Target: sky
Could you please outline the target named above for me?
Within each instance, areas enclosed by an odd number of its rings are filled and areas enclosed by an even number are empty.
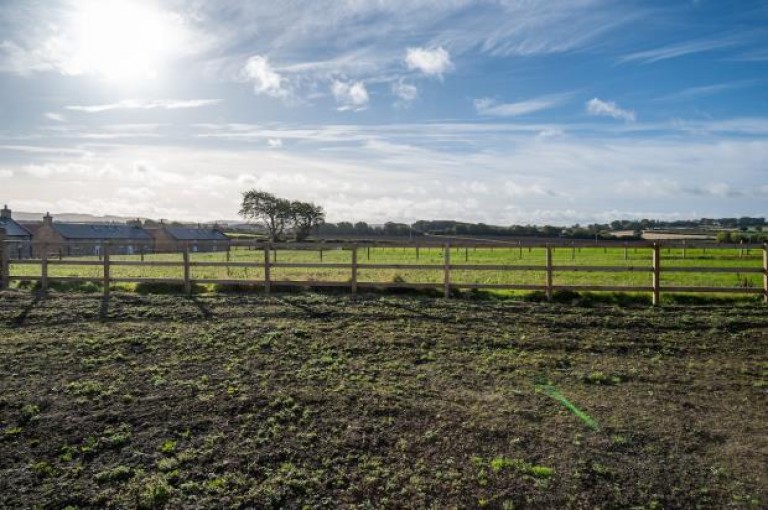
[[[768,1],[501,0],[283,0],[279,2],[226,0],[0,0],[0,201],[17,211],[104,214],[197,221],[236,219],[242,192],[254,188],[324,206],[328,221],[409,222],[421,219],[448,219],[495,224],[582,224],[620,219],[674,219],[768,215]]]

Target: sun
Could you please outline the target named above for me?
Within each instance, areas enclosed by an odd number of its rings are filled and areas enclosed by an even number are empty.
[[[178,16],[162,10],[150,1],[136,0],[94,0],[79,3],[71,18],[70,29],[72,49],[71,68],[75,73],[93,73],[114,81],[129,82],[154,78],[161,74],[172,57],[180,52],[183,42],[182,28]]]

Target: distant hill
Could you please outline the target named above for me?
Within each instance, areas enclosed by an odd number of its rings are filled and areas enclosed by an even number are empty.
[[[112,215],[100,216],[90,214],[72,213],[62,213],[58,214],[54,214],[54,221],[81,223],[123,223],[137,218],[133,217],[132,218]],[[37,213],[21,212],[13,211],[13,217],[16,221],[27,222],[32,222],[41,221],[45,213]]]
[[[75,213],[55,213],[53,221],[75,223],[124,223],[138,219],[136,217],[128,217],[113,215],[108,215],[102,216],[89,214]],[[45,213],[39,213],[21,212],[13,211],[13,217],[16,221],[23,222],[41,222]],[[242,226],[247,227],[242,220],[216,220],[210,221],[200,222],[207,225],[215,224],[229,226]],[[197,222],[173,220],[166,220],[166,223],[177,221],[184,224],[196,224]],[[137,217],[144,222],[149,218],[143,217]]]

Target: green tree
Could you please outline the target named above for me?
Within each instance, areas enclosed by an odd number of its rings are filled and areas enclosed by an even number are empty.
[[[297,241],[301,241],[306,240],[312,230],[323,224],[325,219],[325,213],[322,207],[312,203],[296,201],[292,201],[290,205],[292,225],[294,232]]]
[[[293,219],[291,202],[264,191],[254,190],[250,190],[243,193],[241,208],[239,214],[247,220],[260,222],[266,229],[271,240],[275,241],[281,238],[285,229]]]

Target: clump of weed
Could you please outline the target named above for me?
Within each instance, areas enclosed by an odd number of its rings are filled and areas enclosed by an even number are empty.
[[[173,440],[168,440],[164,441],[160,448],[160,452],[168,454],[172,453],[176,450],[177,442],[178,441]]]
[[[486,462],[480,457],[476,457],[472,458],[474,465],[483,466],[487,465],[493,473],[498,473],[507,470],[513,470],[519,473],[530,476],[537,479],[550,479],[555,473],[554,469],[546,466],[532,464],[519,459],[512,459],[501,456],[497,456]]]
[[[625,381],[625,377],[617,374],[607,374],[601,371],[594,371],[583,375],[582,381],[587,384],[607,386],[617,385]]]
[[[4,429],[3,433],[3,437],[6,438],[13,438],[19,435],[20,435],[23,430],[23,428],[19,426],[14,426],[16,427],[9,427]]]
[[[31,466],[32,471],[40,477],[46,477],[53,476],[56,472],[52,465],[45,461],[41,461],[36,463]]]
[[[23,424],[27,424],[37,420],[40,413],[40,407],[35,404],[27,404],[22,407],[21,413],[22,417],[21,422]]]
[[[177,468],[179,464],[179,460],[173,457],[168,458],[159,459],[156,463],[158,470],[165,472],[172,471]]]
[[[100,472],[95,475],[95,480],[99,483],[107,483],[127,480],[133,477],[134,473],[133,469],[127,466],[120,465],[114,468]]]
[[[173,490],[164,477],[158,475],[154,475],[141,479],[136,492],[136,507],[143,510],[155,509],[164,507],[168,502],[172,496]]]

